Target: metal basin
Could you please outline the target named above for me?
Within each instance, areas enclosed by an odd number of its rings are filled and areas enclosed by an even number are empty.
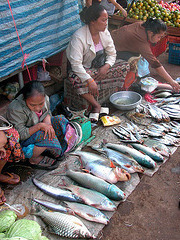
[[[110,96],[110,101],[113,106],[118,109],[123,110],[131,110],[138,106],[141,102],[142,101],[142,97],[139,93],[131,91],[122,91],[114,93]]]

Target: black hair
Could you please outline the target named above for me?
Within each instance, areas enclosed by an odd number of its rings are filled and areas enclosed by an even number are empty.
[[[149,18],[145,21],[147,22],[145,22],[141,25],[145,28],[146,32],[149,31],[153,32],[153,34],[157,34],[161,32],[162,30],[163,32],[167,31],[167,27],[166,23],[159,19],[151,18]]]
[[[16,95],[15,98],[19,96],[21,94],[23,94],[23,96],[25,100],[29,98],[30,97],[34,96],[38,93],[39,93],[45,96],[45,90],[43,85],[40,81],[34,80],[35,81],[31,81],[25,84],[23,88],[21,89],[20,90]]]
[[[94,4],[87,8],[88,7],[83,8],[83,9],[80,14],[81,21],[88,25],[92,22],[97,20],[101,15],[101,13],[106,9],[103,6],[97,3],[95,4]]]

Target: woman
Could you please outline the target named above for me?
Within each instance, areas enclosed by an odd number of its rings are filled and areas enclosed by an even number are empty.
[[[17,131],[13,128],[6,130],[0,130],[0,182],[2,183],[13,184],[17,184],[20,182],[20,178],[17,174],[6,172],[2,172],[4,167],[5,166],[7,162],[18,162],[25,159],[25,157],[19,142],[19,135]],[[4,191],[3,191],[0,186],[0,205],[2,205],[6,200],[5,196],[4,195]]]
[[[52,116],[50,110],[49,98],[45,93],[44,86],[38,81],[30,81],[20,90],[16,97],[9,105],[7,111],[7,118],[14,126],[18,131],[20,135],[20,142],[24,152],[26,158],[29,158],[29,162],[31,166],[43,169],[50,170],[54,169],[58,167],[58,161],[63,154],[71,149],[74,145],[76,141],[77,137],[75,129],[70,125],[68,120],[62,115],[56,116]]]
[[[140,55],[147,60],[151,67],[155,69],[158,74],[164,79],[166,83],[170,84],[174,90],[178,92],[180,89],[180,85],[174,80],[172,78],[166,71],[157,58],[153,54],[151,50],[149,42],[156,44],[161,38],[165,36],[167,28],[166,24],[162,20],[149,18],[146,22],[142,23],[143,22],[138,22],[128,25],[126,25],[116,30],[112,31],[112,36],[117,52],[117,58],[127,60],[134,56],[138,56]]]
[[[129,68],[128,63],[122,60],[115,62],[116,58],[116,53],[113,41],[109,32],[107,29],[107,23],[108,15],[104,7],[98,4],[94,4],[82,12],[81,17],[85,24],[85,25],[76,31],[72,37],[71,41],[70,41],[66,51],[68,60],[69,60],[71,66],[71,70],[69,75],[69,79],[74,86],[78,94],[80,94],[84,99],[88,101],[92,109],[89,117],[93,122],[98,120],[99,114],[102,110],[101,106],[95,98],[99,96],[99,90],[103,89],[107,89],[111,87],[121,87],[126,75]]]

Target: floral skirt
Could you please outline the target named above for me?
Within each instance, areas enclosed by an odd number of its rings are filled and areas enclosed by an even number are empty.
[[[5,133],[7,138],[7,142],[5,146],[4,147],[6,151],[6,156],[2,159],[9,162],[18,162],[25,159],[25,157],[20,144],[19,141],[19,134],[17,130],[13,128],[6,130],[4,130],[4,134]]]
[[[63,115],[57,115],[59,116],[54,116],[51,118],[51,122],[56,134],[55,138],[51,140],[50,141],[47,135],[45,139],[44,138],[44,131],[38,131],[29,137],[28,139],[21,142],[21,146],[22,146],[24,151],[32,151],[29,153],[25,152],[26,156],[26,157],[30,158],[32,156],[33,152],[33,147],[31,149],[30,146],[31,146],[45,147],[50,150],[53,149],[54,152],[58,155],[63,155],[66,150],[68,146],[66,139],[65,141],[66,129],[69,122]],[[27,148],[29,145],[29,149]]]
[[[123,86],[126,75],[129,70],[129,66],[128,62],[124,61],[125,60],[117,59],[115,63],[109,70],[107,74],[106,78],[99,81],[96,81],[97,87],[98,85],[98,90],[108,89],[109,88],[113,88],[117,87],[120,88]],[[77,94],[81,95],[87,93],[88,93],[88,88],[87,83],[86,81],[82,83],[79,77],[71,71],[69,74],[69,79],[72,84],[74,87],[77,93]],[[87,72],[93,79],[96,74],[97,74],[98,70],[99,69],[93,68],[89,69],[86,69]]]

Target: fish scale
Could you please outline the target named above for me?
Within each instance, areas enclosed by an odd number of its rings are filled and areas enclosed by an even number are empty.
[[[49,212],[42,209],[37,213],[34,213],[34,215],[36,215],[42,218],[42,219],[48,226],[52,232],[60,236],[70,238],[81,238],[79,237],[93,238],[93,236],[86,227],[81,220],[74,216],[58,212]]]

